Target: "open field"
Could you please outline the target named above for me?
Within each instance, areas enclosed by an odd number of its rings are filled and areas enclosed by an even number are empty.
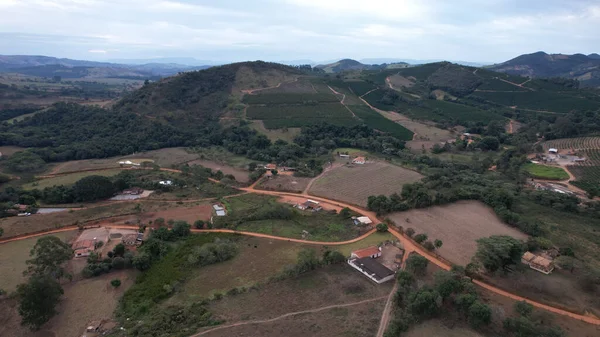
[[[197,159],[187,163],[191,166],[194,165],[200,165],[204,167],[209,168],[216,172],[220,170],[223,174],[227,175],[230,174],[234,176],[237,181],[242,182],[248,182],[249,178],[249,171],[234,167],[230,166],[226,164],[204,159]]]
[[[202,336],[214,337],[245,336],[279,337],[281,336],[296,337],[312,336],[319,337],[360,336],[372,336],[376,334],[378,326],[378,320],[386,299],[377,300],[350,306],[338,307],[310,313],[303,313],[287,317],[271,322],[266,323],[250,324],[213,331]]]
[[[242,156],[236,155],[232,153],[221,147],[211,147],[203,148],[194,148],[192,152],[196,153],[196,157],[200,159],[213,161],[226,164],[230,166],[242,169],[246,169],[251,162],[257,162]]]
[[[397,240],[393,235],[388,232],[383,233],[379,232],[375,232],[364,239],[353,243],[332,247],[333,250],[339,251],[346,256],[349,257],[352,251],[372,246],[376,246],[385,241],[390,241]]]
[[[37,332],[32,332],[28,329],[20,326],[20,318],[18,314],[16,301],[7,298],[4,303],[0,302],[0,335],[8,337],[19,337],[23,336],[44,337],[58,336],[65,337],[81,337],[87,325],[92,321],[111,318],[121,296],[134,282],[138,272],[134,270],[123,270],[118,272],[113,272],[97,277],[64,284],[64,294],[61,301],[57,307],[58,315],[54,317]],[[110,280],[118,278],[122,281],[121,287],[114,289],[110,284]]]
[[[104,176],[108,177],[116,175],[123,171],[117,168],[115,169],[111,169],[99,171],[81,172],[67,174],[49,178],[40,179],[34,182],[23,185],[23,189],[29,190],[32,189],[43,189],[47,187],[62,185],[73,185],[79,180],[85,177],[95,175]]]
[[[535,178],[553,180],[565,180],[569,178],[569,175],[565,172],[563,168],[559,167],[542,165],[532,163],[528,163],[523,166],[524,171],[528,173],[531,177]]]
[[[356,204],[362,206],[366,206],[367,202],[368,196],[381,194],[388,195],[396,192],[400,192],[404,184],[415,182],[421,179],[423,176],[416,172],[397,166],[383,162],[368,162],[363,165],[354,165],[338,167],[327,172],[313,183],[309,193],[316,195]]]
[[[430,125],[411,119],[397,112],[382,112],[383,116],[402,125],[411,131],[416,134],[414,141],[426,141],[434,143],[444,142],[448,140],[456,138],[456,133]]]
[[[416,209],[405,212],[393,213],[388,217],[405,228],[412,228],[418,233],[426,233],[430,240],[439,239],[443,241],[443,246],[437,251],[440,255],[452,262],[461,265],[467,265],[476,251],[476,240],[480,238],[495,235],[509,235],[519,239],[527,239],[526,235],[502,222],[495,214],[492,209],[477,201],[460,201],[450,205],[439,206],[423,209]]]
[[[301,129],[299,128],[270,129],[267,129],[264,125],[263,121],[259,120],[254,120],[250,125],[250,127],[263,134],[267,136],[273,142],[277,140],[283,140],[291,144],[295,138],[300,134]]]
[[[230,296],[225,296],[222,300],[214,301],[210,304],[209,309],[217,317],[225,320],[225,324],[258,319],[267,319],[276,317],[287,313],[318,308],[331,305],[349,303],[381,297],[381,301],[377,301],[379,310],[366,310],[369,314],[363,317],[366,327],[376,331],[385,300],[392,286],[392,282],[381,285],[377,285],[345,264],[323,268],[300,276],[266,284],[254,290],[241,294]],[[345,320],[345,315],[340,315],[336,319]],[[374,334],[371,332],[367,334],[357,334],[361,336]],[[322,335],[316,334],[318,329],[309,335]],[[344,325],[336,322],[332,325]],[[324,332],[322,336],[331,336]],[[319,325],[324,324],[319,320]]]
[[[2,157],[6,156],[10,156],[15,153],[21,151],[25,150],[26,149],[18,146],[0,146],[0,152],[2,155]]]
[[[11,292],[15,290],[17,285],[24,282],[27,278],[23,276],[23,272],[27,269],[26,262],[30,257],[29,255],[30,251],[41,236],[39,237],[32,238],[1,244],[0,245],[0,288],[8,292]],[[57,237],[64,241],[67,241],[75,237],[77,231],[74,230],[57,233],[52,235]]]
[[[118,161],[128,160],[134,162],[152,161],[156,164],[162,167],[169,167],[196,159],[199,157],[196,153],[189,152],[184,148],[165,148],[163,149],[138,153],[126,156],[103,159],[95,159],[71,161],[59,164],[55,167],[51,173],[55,174],[85,170],[101,169],[108,168],[114,168],[119,167]]]
[[[256,188],[261,189],[278,191],[299,192],[303,192],[313,178],[303,177],[296,177],[289,175],[278,174],[277,176],[273,176],[269,179],[263,178],[259,184],[257,184]]]
[[[402,336],[411,337],[432,337],[437,336],[442,337],[482,337],[484,336],[468,328],[456,327],[451,328],[444,325],[441,321],[433,319],[424,322],[412,328]]]

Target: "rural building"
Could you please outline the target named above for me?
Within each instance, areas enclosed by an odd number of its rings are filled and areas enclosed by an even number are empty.
[[[27,210],[28,205],[19,204],[15,204],[13,207],[15,209],[20,211],[24,211]]]
[[[122,243],[125,245],[132,246],[140,245],[142,242],[142,240],[138,240],[139,235],[141,234],[143,239],[143,234],[141,233],[138,233],[134,234],[129,234],[123,235],[122,239]]]
[[[125,165],[140,166],[140,164],[139,163],[135,163],[131,161],[127,160],[128,161],[120,161],[119,164],[121,165]]]
[[[558,149],[554,148],[550,148],[548,151],[549,153],[554,154],[558,154]]]
[[[353,217],[352,219],[355,225],[367,225],[372,224],[372,220],[369,218],[365,216],[360,216],[362,217]]]
[[[72,249],[74,250],[75,257],[86,257],[90,255],[95,249],[95,246],[96,240],[81,240],[76,242],[72,245]]]
[[[268,164],[266,164],[265,167],[266,170],[275,170],[277,169],[277,165],[272,163]]]
[[[121,192],[123,193],[120,194],[127,195],[139,195],[143,193],[144,191],[143,189],[136,187],[128,189],[127,189]]]
[[[216,215],[221,217],[226,215],[226,210],[221,205],[215,204],[214,203],[213,208],[215,211]]]
[[[366,257],[375,258],[379,257],[382,255],[381,248],[375,246],[371,246],[373,247],[370,247],[351,252],[351,259],[354,258],[362,258]]]
[[[296,168],[292,167],[280,167],[281,170],[287,172],[291,172],[296,171]]]
[[[353,165],[354,164],[361,164],[361,165],[366,163],[366,161],[365,157],[357,157],[352,160]]]
[[[553,261],[547,258],[540,256],[534,254],[530,252],[525,252],[521,260],[522,263],[529,265],[530,268],[545,274],[549,274],[553,271],[554,267]]]
[[[159,181],[159,184],[162,185],[169,186],[173,185],[173,182],[170,180],[162,180],[164,181]]]
[[[350,157],[350,155],[348,154],[339,154],[339,157],[349,159]]]
[[[295,207],[301,210],[307,210],[318,211],[322,210],[322,207],[319,202],[309,199],[307,199],[307,201],[301,204],[297,204]]]
[[[390,269],[379,262],[375,259],[381,256],[381,249],[374,246],[352,252],[349,260],[347,261],[349,265],[363,274],[376,283],[380,284],[393,279],[395,272]]]

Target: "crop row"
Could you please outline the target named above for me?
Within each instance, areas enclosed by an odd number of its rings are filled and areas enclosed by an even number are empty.
[[[475,92],[472,96],[477,96],[486,100],[492,102],[506,106],[517,106],[517,108],[532,109],[542,111],[547,111],[563,113],[567,113],[573,110],[585,111],[590,110],[594,111],[599,109],[598,103],[590,100],[572,95],[546,91],[528,91],[526,92]]]
[[[600,150],[600,137],[580,137],[576,138],[565,138],[550,140],[543,143],[543,147],[546,151],[550,148],[556,148],[560,150],[570,150],[574,151],[591,150]]]
[[[339,125],[344,125],[348,126],[360,124],[343,105],[339,103],[326,103],[314,105],[287,105],[251,106],[247,108],[247,117],[251,119],[256,119],[263,120],[266,127],[270,129],[288,127],[298,127],[323,122]]]
[[[598,189],[600,182],[600,166],[569,166],[569,171],[576,177],[576,181],[570,182],[574,185],[587,191],[596,190]]]
[[[399,139],[408,141],[413,139],[413,132],[407,129],[403,126],[388,119],[364,105],[354,105],[349,107],[366,125],[372,128],[389,134]]]
[[[331,93],[275,93],[271,94],[244,95],[244,102],[248,104],[297,104],[301,104],[309,102],[339,102],[339,99]]]

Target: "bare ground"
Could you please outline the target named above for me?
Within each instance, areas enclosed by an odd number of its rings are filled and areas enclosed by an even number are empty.
[[[495,235],[509,235],[519,239],[526,239],[527,235],[503,223],[495,214],[492,209],[480,202],[474,201],[460,201],[450,205],[431,207],[432,208],[410,210],[406,212],[394,213],[389,216],[393,221],[405,228],[413,228],[418,233],[427,233],[430,240],[439,239],[443,241],[443,246],[437,251],[441,256],[456,264],[465,265],[470,262],[471,258],[476,253],[476,240],[480,238]]]
[[[203,159],[197,159],[187,163],[190,165],[200,165],[204,167],[209,168],[216,172],[216,171],[220,170],[226,175],[230,174],[234,176],[237,181],[242,182],[248,182],[249,178],[249,172],[245,170],[227,165],[227,164],[217,162]]]
[[[309,191],[310,194],[334,199],[366,207],[368,196],[381,194],[388,195],[394,193],[400,192],[404,184],[415,182],[421,179],[422,175],[414,171],[384,162],[368,162],[363,165],[347,165],[336,168],[329,171],[324,174],[314,182]]]
[[[269,179],[264,179],[258,184],[257,184],[256,188],[260,189],[278,191],[295,192],[299,193],[303,192],[313,178],[301,177],[296,177],[289,175],[278,174],[277,176],[274,176]]]

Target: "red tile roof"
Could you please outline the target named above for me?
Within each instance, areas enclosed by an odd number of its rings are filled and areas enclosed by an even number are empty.
[[[373,247],[370,247],[354,251],[351,253],[359,258],[370,257],[370,256],[379,254],[379,248],[375,246],[371,246]]]
[[[72,245],[72,249],[74,250],[89,249],[93,250],[95,246],[95,244],[94,240],[82,240],[76,242]]]

